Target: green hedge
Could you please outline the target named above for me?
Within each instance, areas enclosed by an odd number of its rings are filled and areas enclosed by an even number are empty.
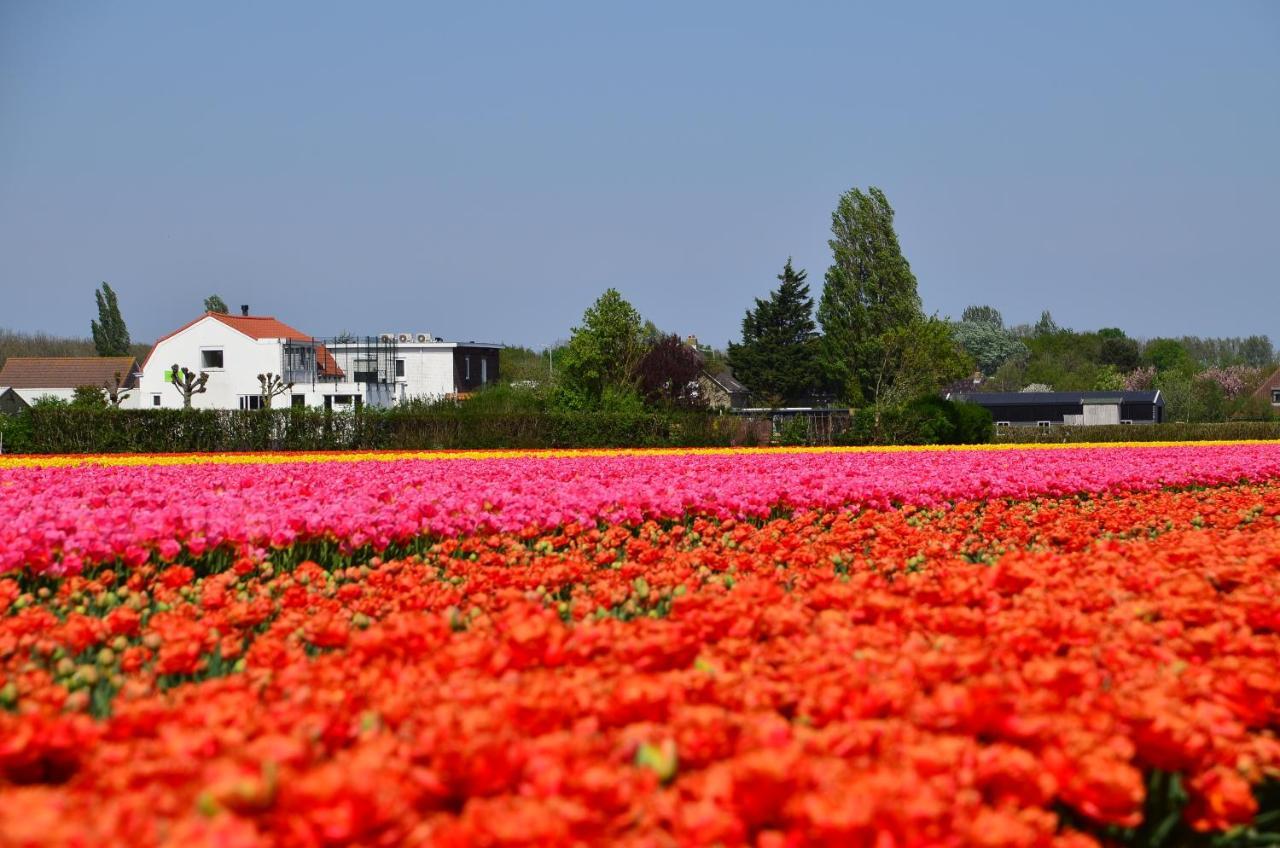
[[[1017,427],[999,428],[995,438],[996,443],[1060,443],[1083,442],[1275,440],[1280,438],[1280,422],[1243,421],[1215,423],[1168,423],[1153,425],[1119,425],[1031,427]]]
[[[650,412],[635,414],[585,413],[476,413],[465,410],[329,412],[316,410],[233,411],[225,410],[97,410],[53,407],[33,408],[3,422],[6,452],[34,453],[229,452],[281,450],[459,449],[478,448],[683,447],[759,444],[768,439],[758,423],[728,416],[681,412]]]

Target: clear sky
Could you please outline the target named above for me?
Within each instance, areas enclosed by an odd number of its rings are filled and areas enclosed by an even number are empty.
[[[446,337],[541,345],[564,336],[603,288],[615,286],[661,328],[720,344],[737,337],[744,309],[771,288],[787,255],[808,270],[816,298],[829,260],[829,216],[842,190],[874,184],[886,190],[927,311],[956,317],[967,303],[991,302],[1012,322],[1032,321],[1047,307],[1060,324],[1082,329],[1118,325],[1139,336],[1280,334],[1280,2],[921,3],[571,2],[524,3],[118,2],[0,0],[0,327],[87,335],[98,281],[112,282],[135,340],[148,341],[192,318],[210,292],[318,334],[426,330]]]

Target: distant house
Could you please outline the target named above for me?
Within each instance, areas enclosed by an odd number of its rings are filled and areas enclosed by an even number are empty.
[[[707,400],[707,406],[712,409],[739,409],[747,407],[749,403],[750,393],[746,387],[727,372],[713,374],[705,370],[698,376],[699,393]]]
[[[1254,392],[1253,397],[1269,401],[1272,406],[1276,408],[1280,408],[1280,369],[1278,369]],[[0,379],[0,383],[4,382]]]
[[[1160,391],[1149,391],[1024,392],[1004,393],[963,392],[947,394],[948,399],[973,403],[990,410],[997,427],[1026,426],[1125,424],[1150,424],[1163,422],[1164,401]]]
[[[276,407],[354,409],[366,406],[387,407],[414,397],[443,397],[472,391],[498,379],[498,346],[442,342],[425,333],[382,334],[377,337],[318,339],[270,316],[250,315],[245,305],[239,315],[208,312],[157,341],[143,365],[140,390],[142,408],[181,408],[184,399],[170,379],[173,365],[209,375],[204,391],[191,399],[194,408],[253,410],[264,404],[258,374],[274,374],[290,387],[273,402]]]
[[[130,356],[117,357],[9,357],[0,371],[0,411],[11,413],[32,405],[41,397],[50,397],[65,401],[72,400],[76,388],[86,386],[103,388],[115,386],[116,375],[119,375],[122,386],[133,390],[125,405],[132,406],[135,399],[138,370],[136,360]]]

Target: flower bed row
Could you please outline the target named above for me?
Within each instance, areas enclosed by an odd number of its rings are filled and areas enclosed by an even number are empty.
[[[725,508],[675,521],[572,522],[536,532],[527,524],[434,540],[417,556],[342,565],[241,556],[216,573],[154,561],[50,581],[30,571],[0,578],[0,792],[0,845],[368,845],[721,844],[866,846],[1188,844],[1210,832],[1261,845],[1280,767],[1280,484],[1272,480],[1177,492],[1152,488],[1153,471],[1141,490],[1079,497],[991,498],[889,509],[814,508],[783,517],[742,520]],[[1260,458],[1227,451],[1178,478],[1262,475]],[[550,495],[573,480],[548,466]],[[769,480],[786,489],[789,466],[771,466]],[[608,467],[582,465],[578,483],[606,473]],[[1098,482],[1082,460],[1073,467],[1085,482]]]
[[[884,507],[898,502],[929,506],[960,499],[1132,491],[1266,479],[1280,475],[1280,443],[1175,447],[867,452],[705,453],[523,458],[185,465],[49,467],[0,466],[0,573],[21,568],[56,576],[76,573],[87,566],[199,560],[212,551],[261,559],[269,550],[309,542],[332,545],[343,553],[368,547],[376,552],[428,536],[447,537],[489,530],[504,532],[551,528],[569,523],[622,522],[676,518],[692,512],[722,518],[766,517],[778,508]]]

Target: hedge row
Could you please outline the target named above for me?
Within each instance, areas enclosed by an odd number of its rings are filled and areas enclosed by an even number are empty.
[[[1195,441],[1280,440],[1280,421],[1242,421],[1214,423],[1167,423],[1155,425],[1116,425],[1032,427],[1011,427],[998,429],[995,438],[996,443],[1061,443],[1086,442]]]
[[[304,410],[90,410],[67,407],[33,408],[3,422],[5,452],[46,453],[101,453],[236,452],[276,450],[467,449],[617,447],[693,447],[767,444],[769,423],[703,413],[659,412],[636,414],[588,413],[551,413],[483,414],[446,410],[425,412],[367,411],[351,413]]]

